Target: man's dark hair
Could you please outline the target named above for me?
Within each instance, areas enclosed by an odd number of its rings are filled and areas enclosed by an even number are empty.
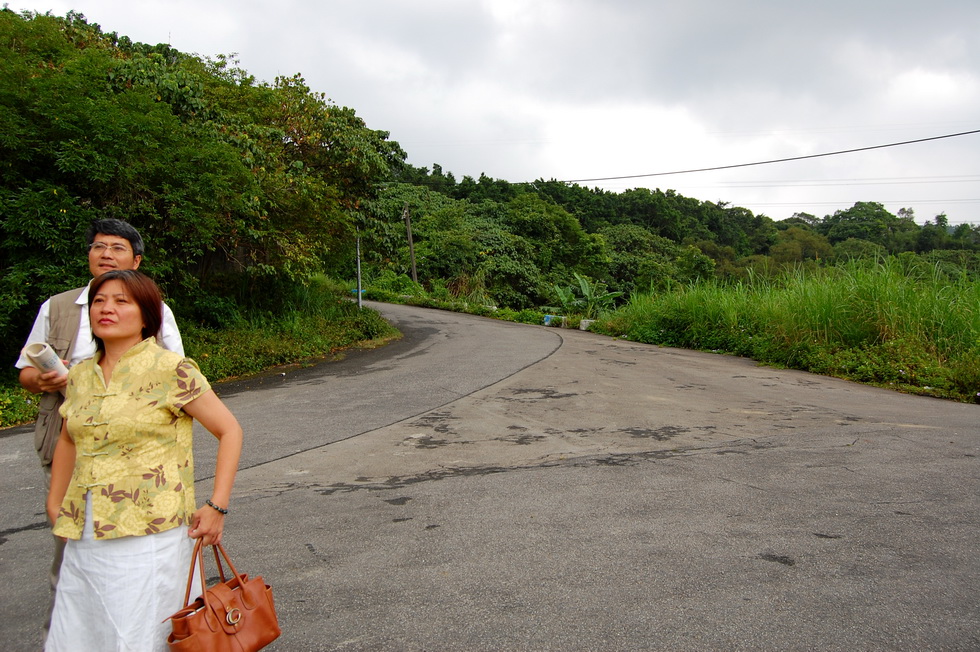
[[[137,230],[127,222],[117,219],[106,219],[94,220],[89,227],[86,235],[86,239],[88,246],[92,244],[96,235],[100,233],[125,238],[131,243],[134,255],[143,256],[144,250],[144,244],[142,238]]]

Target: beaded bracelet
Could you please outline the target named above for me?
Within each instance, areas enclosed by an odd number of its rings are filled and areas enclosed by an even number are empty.
[[[228,509],[220,507],[212,502],[210,499],[206,500],[206,504],[219,512],[224,515],[228,515],[229,511]]]

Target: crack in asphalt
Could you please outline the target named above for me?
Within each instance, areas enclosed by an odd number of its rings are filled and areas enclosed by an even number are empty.
[[[265,496],[280,496],[294,490],[312,489],[315,493],[326,496],[337,494],[346,494],[364,491],[387,491],[402,489],[423,483],[440,481],[453,478],[487,476],[505,473],[564,467],[579,468],[598,466],[629,466],[647,462],[691,455],[701,449],[651,451],[617,454],[593,455],[575,458],[549,461],[536,464],[508,466],[491,465],[468,467],[448,467],[405,476],[392,476],[382,480],[359,477],[355,483],[340,482],[325,486],[314,483],[307,484],[296,482],[285,483],[274,486],[272,492],[262,492]]]
[[[49,528],[50,526],[46,518],[39,521],[26,525],[7,529],[0,531],[0,545],[6,543],[8,536],[27,531],[37,530]]]

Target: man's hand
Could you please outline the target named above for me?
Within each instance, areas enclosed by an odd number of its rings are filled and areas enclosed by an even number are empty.
[[[67,385],[67,375],[63,375],[59,376],[57,372],[53,371],[42,373],[35,367],[28,366],[21,370],[19,376],[20,384],[29,391],[35,394],[62,391]],[[68,361],[63,361],[66,365]]]

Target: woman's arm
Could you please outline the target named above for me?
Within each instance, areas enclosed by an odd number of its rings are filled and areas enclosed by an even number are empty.
[[[196,419],[219,440],[213,490],[210,501],[219,507],[228,509],[232,490],[242,448],[243,432],[237,420],[234,416],[212,390],[208,391],[183,407],[184,412]],[[206,504],[194,513],[189,533],[192,538],[202,538],[205,545],[220,544],[224,525],[224,515],[216,509]]]
[[[57,518],[71,479],[74,468],[76,451],[74,441],[67,433],[67,424],[63,422],[61,432],[53,456],[49,489],[46,505],[47,513],[53,526]]]

